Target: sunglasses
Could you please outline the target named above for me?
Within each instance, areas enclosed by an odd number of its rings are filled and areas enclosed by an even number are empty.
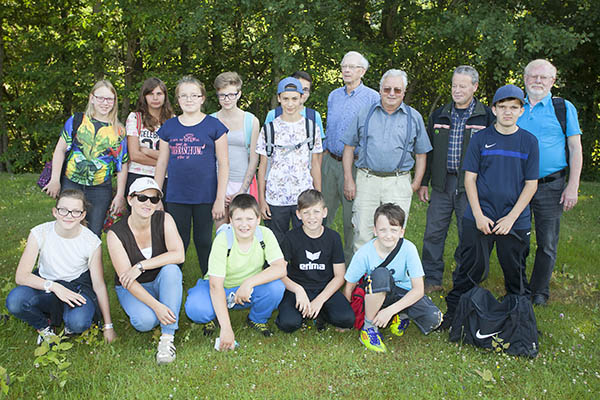
[[[158,196],[152,196],[152,197],[141,194],[135,194],[132,196],[137,197],[137,198],[139,202],[147,202],[145,201],[150,200],[152,204],[156,204],[160,201],[160,197]]]
[[[395,88],[387,87],[383,87],[382,90],[384,94],[389,94],[393,91],[395,95],[400,95],[403,93],[403,89],[401,88]]]

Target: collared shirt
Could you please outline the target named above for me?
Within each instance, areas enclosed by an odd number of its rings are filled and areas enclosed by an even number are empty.
[[[324,149],[340,157],[343,152],[344,144],[342,141],[342,136],[353,119],[362,108],[371,106],[374,103],[379,101],[379,94],[374,90],[361,84],[347,95],[345,86],[334,90],[329,95],[328,100],[326,138],[324,141]]]
[[[462,146],[465,126],[467,121],[470,117],[475,107],[475,99],[472,100],[468,107],[460,112],[456,109],[454,101],[451,110],[451,128],[449,132],[449,137],[447,159],[447,170],[451,172],[457,172],[460,166]]]
[[[567,167],[568,163],[565,150],[565,136],[556,116],[554,107],[552,103],[552,94],[550,93],[545,97],[532,108],[527,97],[524,107],[524,112],[518,120],[517,125],[535,135],[538,140],[539,148],[539,159],[540,163],[539,168],[540,178],[544,177],[561,170]],[[571,102],[565,100],[566,112],[566,136],[582,135],[577,116],[577,111]]]
[[[414,165],[415,161],[411,153],[424,154],[432,150],[430,142],[421,114],[412,107],[410,111],[412,119],[410,126],[410,132],[407,132],[408,118],[408,106],[404,102],[391,114],[387,113],[379,102],[369,120],[368,137],[365,136],[365,126],[366,118],[371,106],[361,109],[342,137],[342,142],[346,145],[358,147],[358,158],[355,164],[357,168],[367,168],[378,172],[409,171]]]

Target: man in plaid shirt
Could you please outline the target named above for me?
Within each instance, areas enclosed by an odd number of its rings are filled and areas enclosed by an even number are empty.
[[[459,66],[454,71],[452,79],[452,102],[436,109],[429,117],[427,130],[433,150],[427,154],[426,170],[419,192],[420,201],[429,202],[426,226],[423,243],[422,262],[425,275],[425,293],[442,290],[442,280],[444,269],[443,254],[447,234],[453,211],[456,217],[459,239],[462,228],[462,219],[467,203],[464,185],[464,171],[462,171],[462,161],[472,135],[492,124],[495,119],[490,109],[473,97],[478,87],[479,74],[472,66]],[[432,188],[430,196],[428,188],[430,183]],[[458,253],[457,247],[455,258]]]

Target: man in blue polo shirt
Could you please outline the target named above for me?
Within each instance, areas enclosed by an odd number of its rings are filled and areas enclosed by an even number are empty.
[[[344,145],[343,159],[344,177],[344,194],[348,200],[354,200],[352,221],[354,226],[354,248],[355,252],[372,238],[374,222],[372,216],[379,205],[390,202],[400,206],[408,218],[412,196],[420,187],[426,165],[426,153],[432,149],[421,114],[416,110],[403,102],[405,92],[408,81],[405,71],[390,69],[382,77],[380,83],[380,101],[361,110],[348,127],[342,138]],[[354,149],[358,147],[358,158],[354,164]],[[357,167],[355,182],[352,172],[353,164]],[[414,177],[411,182],[410,170],[415,167]]]
[[[533,305],[545,305],[549,296],[549,284],[556,259],[561,217],[563,211],[567,211],[573,208],[577,202],[582,160],[581,130],[579,124],[576,110],[571,102],[564,100],[566,127],[564,133],[556,113],[559,106],[555,109],[550,91],[556,79],[556,69],[548,60],[538,59],[527,64],[524,73],[524,79],[527,95],[523,114],[517,122],[520,127],[529,131],[538,138],[540,159],[538,189],[531,203],[535,224],[537,248],[534,265],[530,281]],[[568,182],[565,186],[568,165]]]
[[[341,202],[343,215],[344,247],[345,265],[349,265],[353,252],[352,201],[344,196],[344,174],[342,166],[342,155],[344,147],[342,136],[360,109],[371,105],[379,100],[379,96],[376,91],[364,85],[361,80],[369,66],[367,59],[358,52],[350,51],[342,58],[341,69],[344,86],[333,90],[328,96],[326,138],[323,143],[324,147],[324,153],[322,165],[322,190],[328,211],[327,226],[332,226],[338,208]],[[352,173],[355,177],[356,173],[354,169]]]

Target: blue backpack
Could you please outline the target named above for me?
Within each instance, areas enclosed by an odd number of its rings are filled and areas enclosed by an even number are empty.
[[[231,224],[223,224],[216,230],[216,235],[223,233],[226,235],[227,243],[227,257],[229,257],[234,241],[234,232]],[[266,246],[263,239],[263,234],[261,229],[257,226],[255,231],[254,236],[259,242],[264,253]]]

